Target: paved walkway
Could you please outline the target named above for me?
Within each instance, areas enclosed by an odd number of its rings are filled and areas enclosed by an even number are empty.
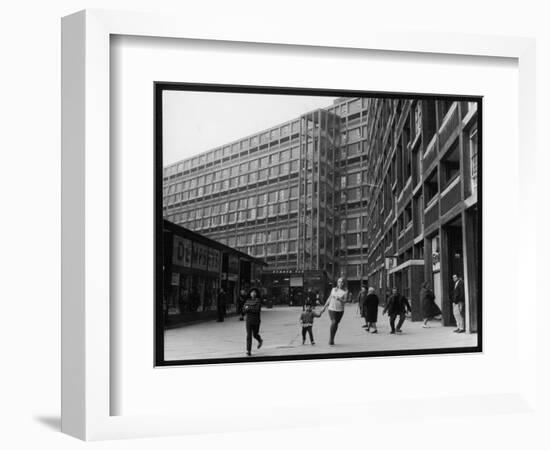
[[[256,341],[253,341],[252,355],[265,356],[295,355],[350,352],[468,347],[477,345],[477,334],[461,333],[452,333],[453,327],[444,327],[437,321],[430,322],[430,328],[422,328],[422,322],[405,321],[401,334],[389,334],[390,328],[387,315],[383,316],[379,311],[378,334],[367,333],[362,327],[364,323],[357,311],[357,304],[347,306],[337,333],[334,346],[328,346],[330,321],[327,310],[321,318],[315,319],[313,330],[316,345],[310,345],[308,337],[306,345],[302,345],[301,330],[299,318],[302,311],[301,307],[276,307],[272,309],[262,309],[262,319],[260,334],[264,340],[264,344],[260,350],[256,350]],[[213,321],[186,325],[165,331],[165,360],[170,361],[178,360],[240,357],[245,356],[245,327],[244,322],[233,316],[220,323]]]

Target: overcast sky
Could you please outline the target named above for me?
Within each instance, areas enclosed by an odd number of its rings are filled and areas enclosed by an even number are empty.
[[[282,95],[219,93],[212,92],[163,91],[163,165],[166,166],[174,162],[258,132],[270,127],[297,117],[306,112],[331,105],[335,97],[294,96]]]

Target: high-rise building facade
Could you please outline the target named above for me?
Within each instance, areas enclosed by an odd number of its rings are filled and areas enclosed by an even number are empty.
[[[477,242],[477,103],[430,99],[340,98],[327,108],[316,110],[284,123],[168,166],[164,170],[163,213],[165,218],[265,261],[264,279],[276,296],[291,297],[293,288],[314,289],[324,296],[324,285],[344,275],[352,291],[356,291],[362,279],[384,293],[389,286],[398,286],[415,304],[415,319],[420,314],[417,299],[421,281],[428,280],[433,286],[447,322],[453,321],[444,297],[449,295],[448,278],[455,272],[464,277],[477,302],[477,283],[474,272]],[[475,301],[468,308],[470,329],[475,329]]]

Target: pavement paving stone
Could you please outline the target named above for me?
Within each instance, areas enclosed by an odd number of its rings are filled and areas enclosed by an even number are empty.
[[[362,326],[365,322],[359,315],[356,304],[348,305],[339,326],[334,346],[328,345],[330,320],[327,312],[315,319],[313,330],[316,345],[311,345],[308,338],[303,346],[299,318],[302,311],[301,307],[275,307],[271,309],[262,309],[262,319],[260,334],[265,342],[260,350],[256,350],[257,342],[253,341],[252,357],[259,356],[303,355],[352,352],[469,347],[477,346],[478,335],[474,333],[453,333],[453,327],[443,327],[439,321],[430,321],[430,328],[422,328],[422,322],[413,322],[407,319],[402,327],[403,333],[391,334],[387,315],[383,316],[381,309],[378,318],[378,334],[368,333]],[[185,325],[165,331],[165,358],[168,362],[181,360],[241,357],[245,355],[245,324],[236,317],[229,317],[223,322],[212,321]]]

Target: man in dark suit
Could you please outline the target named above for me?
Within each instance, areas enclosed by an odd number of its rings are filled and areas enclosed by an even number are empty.
[[[390,334],[401,333],[401,328],[405,320],[407,310],[411,313],[411,307],[409,302],[407,298],[402,295],[398,292],[397,288],[394,287],[392,290],[392,294],[389,298],[383,312],[384,315],[387,311],[388,312],[391,330]],[[399,316],[399,320],[397,326],[395,326],[395,321],[397,316]]]
[[[227,297],[223,288],[220,288],[218,295],[217,302],[217,311],[218,317],[217,322],[223,322],[225,317],[226,311],[226,309]]]
[[[452,274],[453,284],[454,282],[452,293],[453,313],[456,321],[457,327],[453,332],[460,333],[465,333],[465,319],[464,321],[465,304],[464,283],[462,279],[455,274]]]

